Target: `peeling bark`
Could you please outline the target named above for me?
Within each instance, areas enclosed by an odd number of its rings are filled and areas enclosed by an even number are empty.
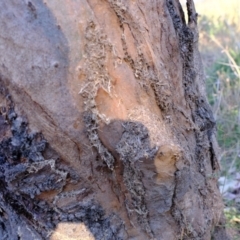
[[[70,0],[60,3],[56,0],[40,0],[1,2],[0,23],[1,30],[0,43],[0,160],[0,239],[52,239],[139,239],[180,240],[184,239],[209,240],[228,240],[224,226],[223,205],[217,184],[217,176],[219,169],[215,136],[215,121],[205,95],[204,74],[198,47],[197,14],[192,0],[187,0],[187,22],[179,0],[129,1],[101,0]]]

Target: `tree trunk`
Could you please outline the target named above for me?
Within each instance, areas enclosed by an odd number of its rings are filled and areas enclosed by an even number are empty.
[[[217,185],[218,164],[215,136],[215,123],[204,91],[204,75],[198,48],[197,16],[192,0],[187,0],[188,24],[178,0],[127,1],[123,0],[17,0],[0,1],[0,25],[1,29],[0,44],[1,53],[0,58],[0,179],[0,239],[22,240],[43,239],[59,240],[72,239],[138,239],[175,240],[179,239],[226,240],[223,214],[223,205]]]

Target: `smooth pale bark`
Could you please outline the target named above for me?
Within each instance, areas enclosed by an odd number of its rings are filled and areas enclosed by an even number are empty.
[[[188,23],[186,23],[182,9],[178,0],[128,0],[64,0],[9,0],[0,2],[0,78],[0,175],[1,179],[0,202],[0,239],[49,239],[53,240],[62,239],[148,239],[171,240],[180,239],[227,240],[222,213],[223,205],[217,185],[217,175],[219,168],[214,130],[215,123],[205,95],[203,70],[198,49],[197,15],[192,0],[188,0]]]

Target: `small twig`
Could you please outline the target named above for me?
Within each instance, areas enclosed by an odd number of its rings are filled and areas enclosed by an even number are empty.
[[[235,60],[233,58],[229,52],[227,48],[226,48],[213,36],[211,36],[212,41],[218,45],[223,51],[223,53],[225,53],[231,63],[230,66],[235,73],[236,71],[236,75],[238,76],[239,79],[240,77],[240,68],[237,64]]]

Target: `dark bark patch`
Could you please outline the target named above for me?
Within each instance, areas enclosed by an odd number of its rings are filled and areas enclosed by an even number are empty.
[[[83,222],[89,229],[96,239],[126,239],[124,225],[121,219],[114,212],[110,215],[106,216],[104,210],[94,199],[94,195],[89,188],[66,192],[63,191],[65,186],[79,182],[80,178],[77,173],[66,165],[46,141],[41,133],[33,133],[29,130],[27,119],[18,115],[15,111],[13,101],[7,90],[2,86],[2,90],[0,93],[2,99],[7,99],[7,103],[5,107],[8,112],[4,115],[0,115],[0,128],[2,133],[9,129],[10,133],[8,136],[3,136],[0,146],[0,233],[1,239],[48,239],[53,231],[60,222]],[[45,200],[41,196],[49,193],[56,197]],[[11,228],[15,225],[15,229]],[[114,225],[111,224],[114,220]],[[50,156],[53,158],[46,158]]]

